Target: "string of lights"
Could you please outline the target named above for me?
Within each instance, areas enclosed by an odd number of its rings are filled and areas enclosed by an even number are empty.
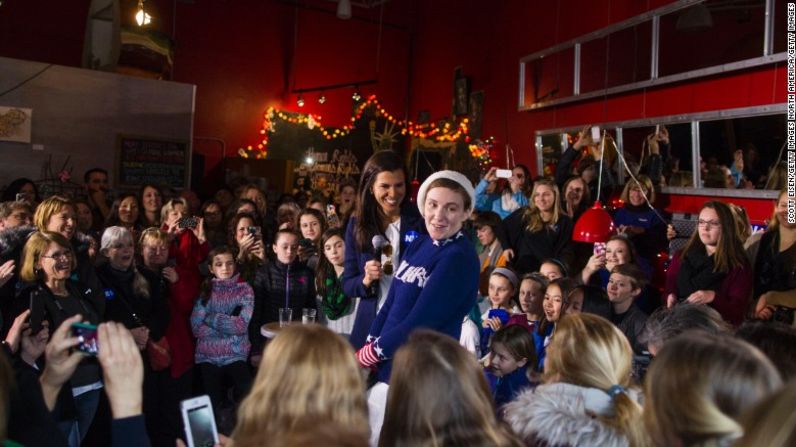
[[[374,94],[358,104],[349,123],[337,128],[326,127],[321,124],[322,117],[318,115],[296,113],[279,110],[273,107],[268,108],[263,117],[262,127],[259,132],[262,139],[257,145],[250,145],[245,148],[239,148],[238,152],[241,157],[248,158],[266,158],[268,143],[270,136],[276,133],[276,122],[281,121],[297,125],[306,125],[309,129],[318,131],[327,141],[347,136],[354,127],[356,123],[366,111],[373,111],[375,116],[384,118],[399,128],[401,135],[409,135],[415,138],[429,139],[438,142],[449,142],[462,141],[469,144],[471,155],[479,160],[479,164],[483,158],[491,163],[489,154],[492,139],[487,139],[490,143],[480,141],[471,143],[469,119],[465,117],[455,124],[450,122],[421,124],[408,120],[400,120],[386,110],[380,103]]]

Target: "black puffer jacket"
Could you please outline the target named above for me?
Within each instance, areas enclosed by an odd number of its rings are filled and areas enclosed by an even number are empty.
[[[294,321],[301,320],[303,308],[316,308],[316,294],[314,282],[314,272],[303,263],[296,261],[290,264],[285,264],[277,260],[273,260],[262,266],[256,273],[253,287],[255,296],[255,304],[249,332],[253,347],[261,347],[263,343],[263,338],[260,334],[260,328],[263,324],[279,320],[278,308],[290,307],[293,311],[291,316]]]

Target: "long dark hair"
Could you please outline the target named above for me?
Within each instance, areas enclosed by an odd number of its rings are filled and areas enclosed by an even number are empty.
[[[401,204],[402,207],[409,199],[408,173],[403,160],[395,151],[385,150],[376,153],[369,158],[364,166],[359,185],[359,194],[354,215],[356,219],[354,233],[357,246],[360,252],[370,251],[372,236],[385,233],[387,227],[386,216],[377,202],[372,192],[372,188],[379,173],[396,171],[400,170],[403,174],[406,193]]]
[[[145,214],[141,203],[137,195],[132,193],[124,193],[114,200],[104,226],[106,227],[117,226],[124,226],[119,217],[119,209],[123,201],[128,198],[133,198],[137,207],[138,213],[137,219],[133,224],[134,229],[139,230],[144,227],[142,215]]]
[[[204,279],[201,285],[200,292],[200,297],[202,305],[206,305],[211,297],[212,289],[212,280],[215,276],[211,274]],[[207,257],[208,268],[212,267],[212,264],[216,256],[224,254],[230,254],[235,260],[235,254],[232,249],[227,246],[220,246],[210,251]]]
[[[719,217],[721,232],[715,253],[714,260],[714,272],[727,273],[736,268],[749,265],[749,261],[738,234],[738,229],[731,209],[727,204],[717,201],[707,201],[700,210],[700,212],[707,208],[713,209]],[[683,259],[690,254],[693,250],[698,250],[702,253],[706,253],[706,249],[700,238],[698,229],[692,235],[682,252]]]

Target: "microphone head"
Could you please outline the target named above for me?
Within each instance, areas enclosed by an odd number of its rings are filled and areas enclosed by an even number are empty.
[[[374,248],[374,249],[378,250],[383,248],[384,247],[390,243],[388,241],[384,236],[380,235],[375,235],[372,239],[372,244]]]

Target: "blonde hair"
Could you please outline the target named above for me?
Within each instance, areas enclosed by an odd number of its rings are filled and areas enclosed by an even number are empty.
[[[496,417],[493,401],[483,373],[474,357],[451,338],[430,330],[416,330],[395,355],[383,427],[379,441],[380,446],[414,447],[437,446],[517,446],[520,442],[501,427]]]
[[[301,421],[309,419],[342,426],[368,437],[368,422],[365,386],[351,345],[341,337],[321,325],[292,325],[283,329],[267,346],[251,391],[238,408],[238,422],[231,436],[236,447],[265,445],[278,436],[284,436],[303,427]]]
[[[691,331],[675,338],[664,345],[656,356],[645,378],[645,406],[644,423],[656,445],[713,445],[739,437],[743,432],[738,418],[764,397],[780,387],[782,382],[776,369],[760,351],[747,343],[727,335],[711,334],[699,331]]]
[[[183,206],[185,210],[186,214],[190,214],[190,207],[186,199],[182,198],[175,198],[169,200],[161,209],[161,217],[160,215],[161,222],[166,222],[169,213],[173,211],[178,204]]]
[[[752,410],[748,411],[742,419],[745,430],[745,436],[733,447],[755,447],[759,446],[776,447],[788,447],[796,445],[796,414],[793,410],[793,403],[796,399],[796,382],[791,382],[774,395],[760,401]]]
[[[169,237],[167,233],[163,231],[156,227],[150,227],[144,230],[143,230],[139,239],[139,243],[142,247],[148,243],[157,242],[163,243],[164,245],[168,246],[169,242]]]
[[[548,347],[545,362],[544,378],[546,382],[556,381],[608,391],[616,384],[626,388],[630,387],[633,352],[629,342],[622,332],[613,324],[602,317],[586,313],[564,315],[556,326],[556,332]],[[642,409],[626,392],[621,392],[613,398],[615,412],[613,416],[596,416],[603,424],[614,429],[625,436],[631,446],[646,445],[648,439],[642,427]]]
[[[134,245],[135,242],[132,234],[127,228],[119,226],[112,226],[105,229],[101,237],[100,251],[103,256],[107,257],[107,251],[124,240],[128,240]],[[133,278],[133,289],[135,293],[149,299],[149,286],[148,282],[145,278],[138,270],[133,260],[132,268],[134,273]]]
[[[39,264],[42,254],[46,252],[51,244],[56,244],[65,249],[72,250],[71,244],[64,236],[59,233],[46,231],[35,231],[28,239],[23,248],[20,272],[20,278],[26,282],[34,282],[42,278]],[[75,269],[77,265],[75,253],[73,252],[71,256],[71,270]]]
[[[643,190],[650,204],[655,203],[655,192],[653,184],[650,178],[645,175],[640,175],[636,176],[637,181],[632,179],[626,183],[624,188],[619,198],[625,203],[629,203],[629,193],[632,188],[637,186]]]
[[[779,226],[779,221],[776,209],[780,200],[784,197],[788,198],[788,192],[787,188],[780,189],[780,191],[774,203],[774,208],[768,223],[768,227],[766,228],[766,232],[778,230]]]
[[[52,216],[60,212],[67,207],[71,208],[74,215],[75,211],[74,203],[69,199],[62,196],[55,195],[46,199],[41,203],[37,207],[33,217],[33,224],[41,231],[45,231],[48,223]]]
[[[547,225],[557,224],[561,214],[559,205],[560,201],[560,195],[558,187],[554,181],[546,179],[540,179],[534,182],[533,188],[528,206],[523,214],[523,221],[527,223],[526,231],[533,233],[542,230]],[[536,206],[534,200],[537,190],[540,186],[545,186],[552,189],[554,196],[552,212],[553,216],[550,222],[546,222],[542,219],[541,212]]]

